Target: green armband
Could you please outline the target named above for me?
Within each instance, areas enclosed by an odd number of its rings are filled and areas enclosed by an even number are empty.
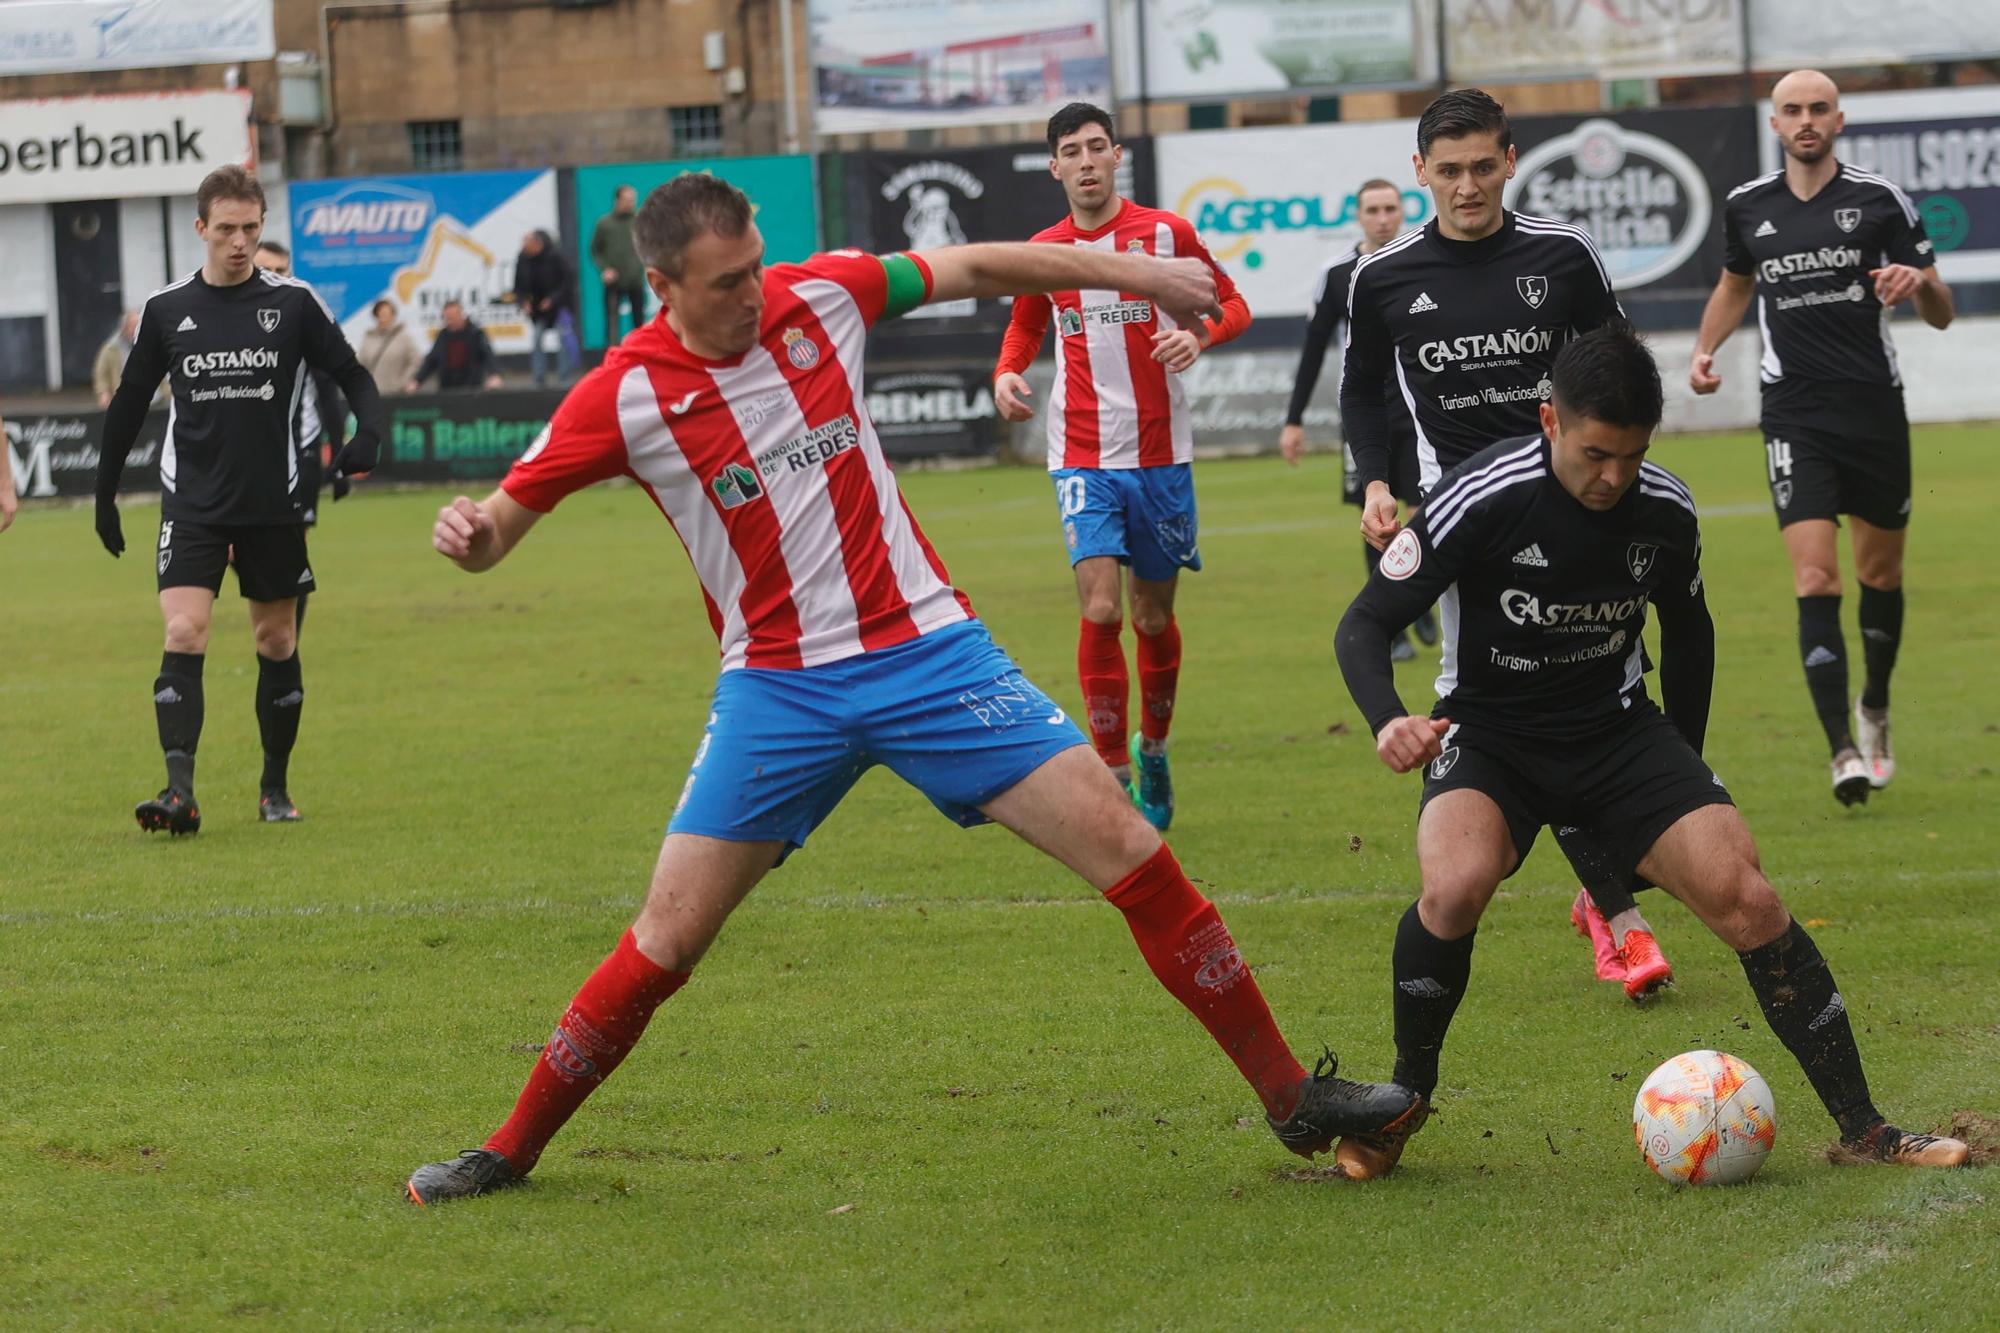
[[[887,284],[887,292],[882,318],[895,318],[923,304],[927,296],[927,283],[923,270],[909,255],[900,253],[880,258]]]

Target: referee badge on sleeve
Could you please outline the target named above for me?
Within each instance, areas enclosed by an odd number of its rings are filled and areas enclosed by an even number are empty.
[[[1408,578],[1416,572],[1421,562],[1421,547],[1415,532],[1405,527],[1384,551],[1379,566],[1380,572],[1388,579],[1400,581]]]

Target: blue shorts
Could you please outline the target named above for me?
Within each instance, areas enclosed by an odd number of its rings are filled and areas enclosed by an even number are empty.
[[[976,620],[938,630],[901,644],[816,667],[788,670],[739,668],[720,675],[709,720],[667,831],[738,841],[780,841],[799,848],[868,769],[884,763],[962,827],[987,822],[977,807],[993,801],[1061,751],[1088,743],[1062,709],[1025,677]]]
[[[1199,570],[1198,523],[1190,463],[1129,469],[1066,468],[1052,472],[1061,511],[1064,535],[1072,567],[1083,559],[1109,555],[1129,565],[1136,577],[1162,583],[1174,579],[1181,568]]]

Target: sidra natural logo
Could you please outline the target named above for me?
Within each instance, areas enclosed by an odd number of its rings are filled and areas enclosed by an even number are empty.
[[[1582,227],[1596,243],[1616,290],[1633,289],[1667,276],[1693,256],[1707,235],[1713,205],[1702,171],[1683,151],[1658,137],[1629,131],[1609,120],[1591,120],[1522,154],[1507,204],[1526,214],[1550,217]]]

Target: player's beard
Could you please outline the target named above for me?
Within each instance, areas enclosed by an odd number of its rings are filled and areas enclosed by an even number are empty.
[[[1819,138],[1809,149],[1800,149],[1795,140],[1785,143],[1785,150],[1789,156],[1807,165],[1814,164],[1822,160],[1832,151],[1833,141],[1828,138]]]

